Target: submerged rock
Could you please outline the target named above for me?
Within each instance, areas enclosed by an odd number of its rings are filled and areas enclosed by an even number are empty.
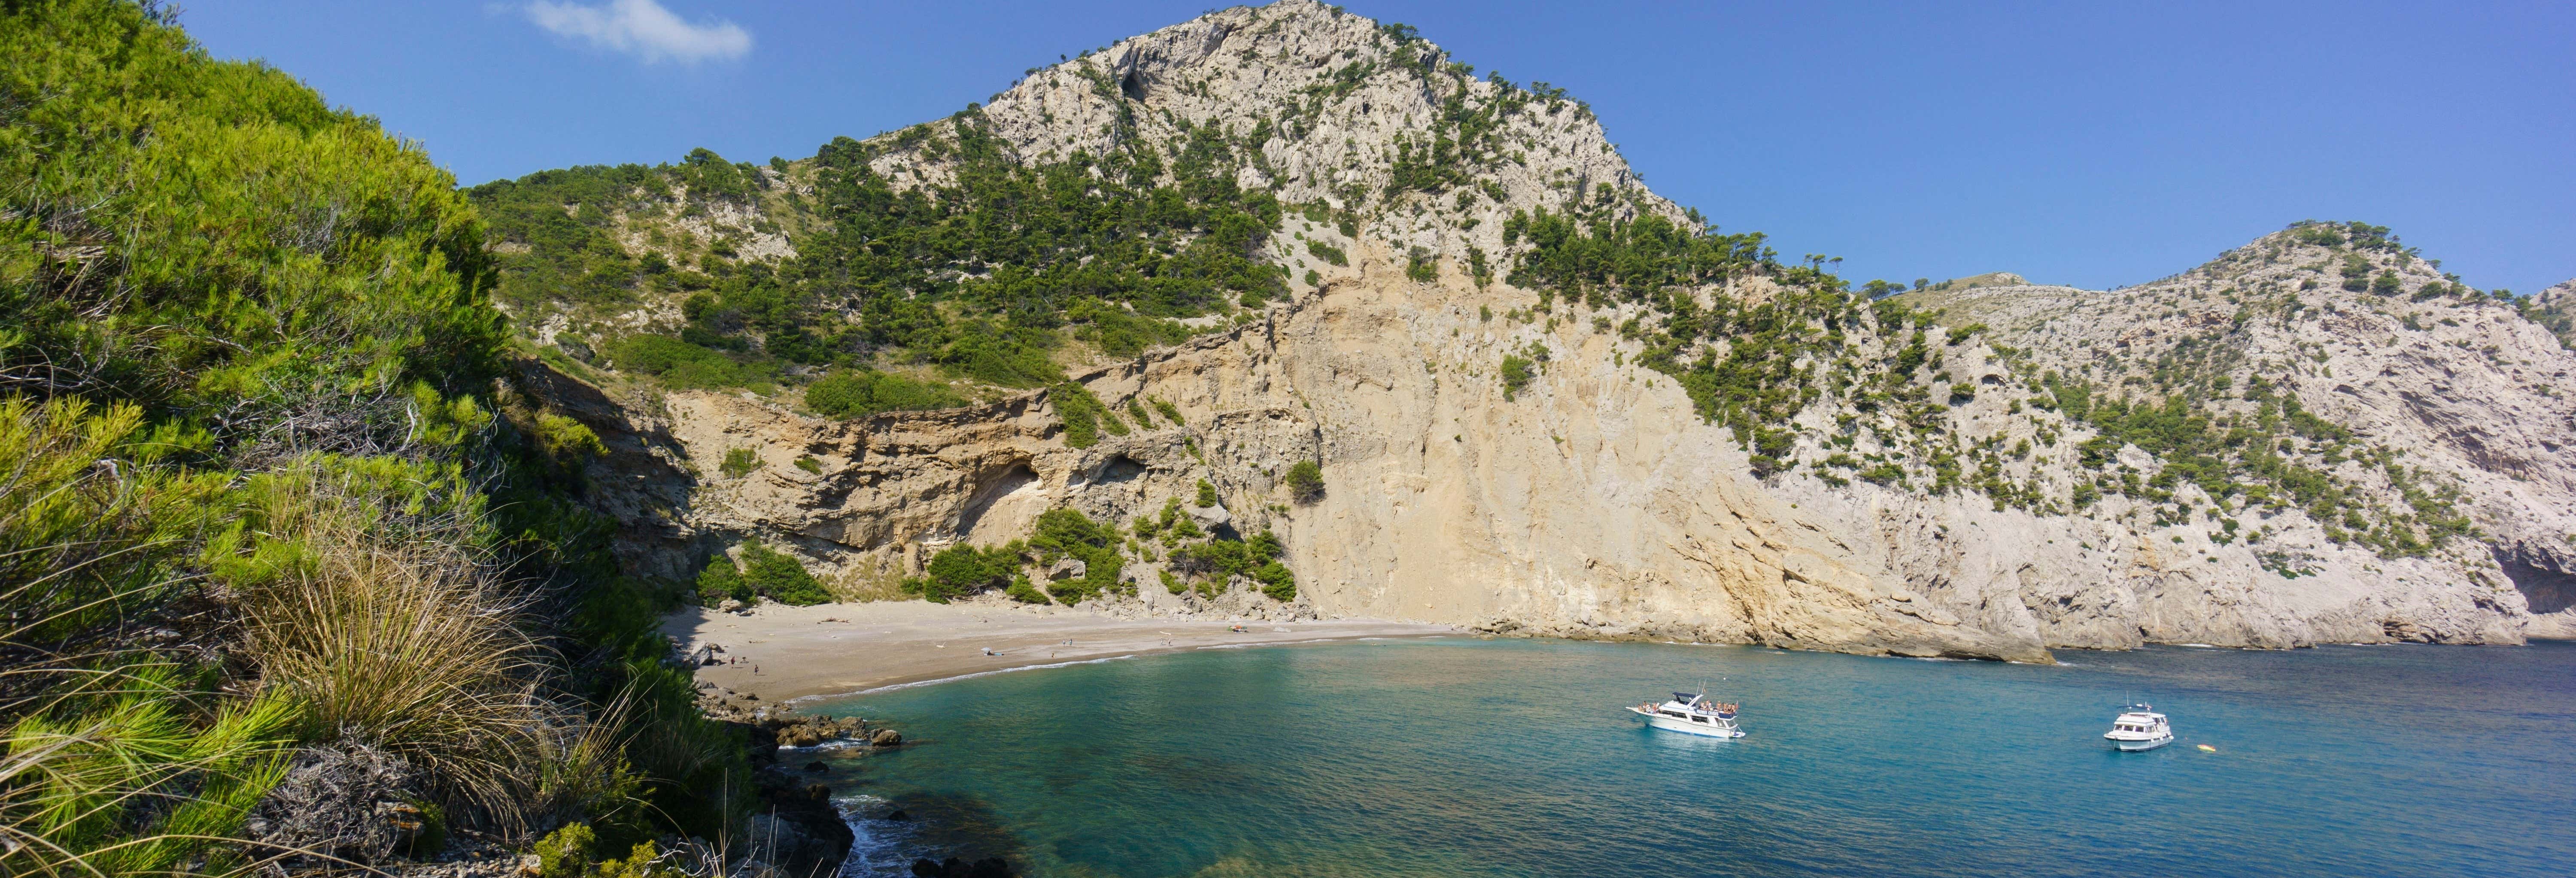
[[[988,858],[969,862],[955,856],[942,861],[935,861],[925,858],[917,859],[910,868],[910,873],[917,878],[1012,878],[1016,873],[1011,870],[1007,862],[1000,858]]]

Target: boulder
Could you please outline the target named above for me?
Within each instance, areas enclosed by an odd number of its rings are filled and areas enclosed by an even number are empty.
[[[557,332],[553,339],[557,347],[568,356],[585,364],[596,364],[596,353],[583,339],[569,332]]]
[[[1203,508],[1184,503],[1183,509],[1193,522],[1203,530],[1212,531],[1216,528],[1230,524],[1232,515],[1220,504]]]

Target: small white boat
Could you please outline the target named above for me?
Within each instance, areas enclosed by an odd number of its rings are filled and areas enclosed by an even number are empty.
[[[2154,749],[2171,743],[2175,737],[2166,716],[2153,710],[2150,704],[2135,704],[2124,707],[2115,720],[2112,729],[2102,736],[2122,751],[2141,751]]]
[[[1698,694],[1675,692],[1672,700],[1659,704],[1649,702],[1627,708],[1633,712],[1645,717],[1650,727],[1690,734],[1726,738],[1739,738],[1747,734],[1734,723],[1738,705],[1731,703],[1720,703],[1709,700],[1703,692]]]

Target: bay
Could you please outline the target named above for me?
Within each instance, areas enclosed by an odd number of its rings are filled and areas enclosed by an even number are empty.
[[[2564,875],[2576,857],[2576,783],[2576,643],[2520,647],[2335,646],[2275,653],[2165,646],[2118,653],[2064,652],[2058,666],[1860,657],[1748,647],[1455,638],[1196,651],[998,675],[839,699],[817,712],[863,716],[901,728],[915,743],[889,751],[825,751],[826,774],[863,837],[849,873],[902,875],[915,856],[1002,856],[1026,875],[1917,875]],[[1648,730],[1621,706],[1703,685],[1716,697],[1742,702],[1745,738],[1726,741]],[[2126,700],[2148,700],[2173,717],[2178,743],[2149,753],[2115,753],[2099,736]]]

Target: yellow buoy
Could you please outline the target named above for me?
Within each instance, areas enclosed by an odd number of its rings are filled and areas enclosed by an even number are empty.
[[[2197,745],[2200,750],[2213,753],[2217,752],[2216,748],[2210,745],[2203,744],[2201,745]]]

